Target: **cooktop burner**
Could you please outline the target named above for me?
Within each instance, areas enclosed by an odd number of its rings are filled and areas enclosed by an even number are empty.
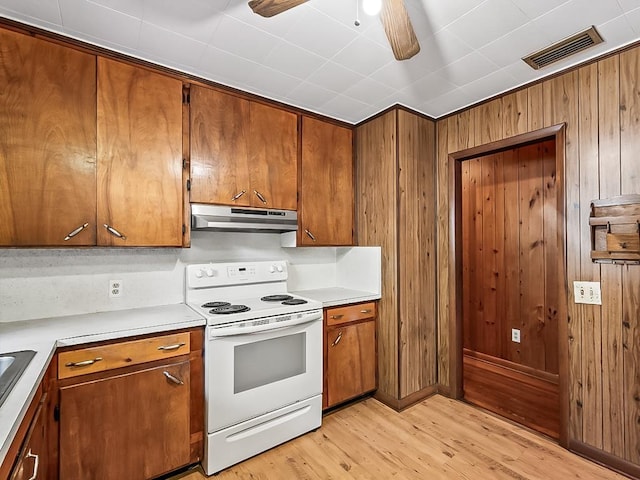
[[[225,307],[231,305],[229,302],[217,301],[213,301],[215,302],[207,302],[200,307],[205,308],[214,308]]]
[[[307,300],[302,299],[298,298],[291,298],[282,302],[283,305],[299,305],[308,303]]]
[[[270,295],[262,297],[261,298],[262,301],[269,302],[279,302],[291,300],[294,298],[290,295],[284,294],[277,294],[275,295]]]
[[[228,304],[213,309],[208,312],[211,314],[232,314],[244,312],[251,310],[248,306],[244,305],[234,305]]]

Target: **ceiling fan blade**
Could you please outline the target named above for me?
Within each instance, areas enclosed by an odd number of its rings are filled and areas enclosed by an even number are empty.
[[[410,58],[417,54],[420,50],[420,46],[416,36],[403,0],[383,0],[383,5],[380,17],[387,37],[395,57],[398,60],[405,60]]]
[[[270,17],[274,16],[308,1],[309,0],[252,0],[248,3],[253,12],[264,17]]]

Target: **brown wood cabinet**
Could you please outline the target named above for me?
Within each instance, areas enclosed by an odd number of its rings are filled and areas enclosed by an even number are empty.
[[[323,408],[329,408],[372,391],[376,389],[377,382],[376,335],[376,304],[371,302],[349,306],[325,309],[324,316],[325,327],[324,356],[324,383]]]
[[[182,82],[146,69],[99,57],[98,62],[97,141],[97,173],[98,183],[97,206],[98,244],[112,246],[182,246],[183,233],[182,144]]]
[[[134,480],[150,479],[200,460],[202,454],[204,418],[203,407],[202,329],[197,329],[179,334],[190,336],[190,350],[174,355],[184,346],[169,335],[139,339],[101,346],[102,350],[112,357],[106,370],[93,373],[76,372],[76,376],[59,380],[59,478],[67,480],[98,478],[105,480],[126,478]],[[152,342],[159,337],[163,339],[162,345],[143,355],[150,361],[132,366],[122,367],[116,356],[135,361],[142,342]],[[92,357],[100,346],[77,350],[95,364],[105,361],[100,357]],[[64,360],[63,368],[70,363],[83,363],[79,357],[74,361]],[[59,353],[59,358],[74,350]]]
[[[7,30],[0,30],[0,163],[0,246],[39,246],[94,245],[96,241],[96,105],[95,56],[43,40]],[[69,234],[86,224],[86,228],[69,238]]]
[[[43,397],[38,404],[36,411],[30,426],[24,443],[20,451],[19,459],[13,469],[10,480],[43,480],[47,478],[48,458],[47,431],[47,424],[45,412],[45,398]]]
[[[351,129],[308,117],[302,116],[302,150],[300,180],[300,226],[297,244],[303,246],[320,245],[353,245],[354,196],[353,191],[353,150]]]
[[[190,198],[191,202],[297,210],[297,115],[280,109],[211,89],[193,85],[190,89],[190,145],[191,185]]]

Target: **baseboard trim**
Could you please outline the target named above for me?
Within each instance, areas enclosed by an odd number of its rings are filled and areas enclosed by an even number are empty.
[[[438,393],[438,385],[432,385],[407,396],[401,399],[398,399],[387,394],[379,390],[374,394],[374,398],[397,411],[401,411],[437,393]]]
[[[640,465],[635,464],[627,461],[602,450],[581,442],[574,440],[569,440],[569,450],[594,462],[628,477],[636,480],[640,480]]]
[[[438,384],[437,387],[437,393],[443,396],[450,398],[455,398],[455,397],[452,393],[452,388],[448,385]]]

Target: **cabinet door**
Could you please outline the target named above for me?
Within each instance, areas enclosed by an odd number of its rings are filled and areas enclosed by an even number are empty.
[[[375,320],[326,328],[325,344],[327,349],[326,358],[325,378],[326,392],[326,406],[329,407],[376,389],[376,353]]]
[[[44,398],[40,403],[37,408],[19,457],[17,464],[15,465],[9,478],[11,480],[43,480],[47,479],[48,459],[47,455],[48,449],[46,431],[46,418],[44,414]]]
[[[7,30],[1,30],[0,36],[0,150],[0,246],[94,245],[96,240],[95,201],[96,184],[95,69],[95,56]],[[85,224],[89,225],[67,240],[69,234]]]
[[[118,246],[181,246],[183,221],[182,166],[182,81],[151,72],[145,69],[106,59],[98,58],[98,110],[97,114],[98,186],[98,244]],[[124,236],[119,237],[108,231],[103,225],[108,225]]]
[[[189,361],[163,366],[60,388],[60,478],[66,480],[98,479],[103,480],[140,480],[152,478],[188,464],[190,460],[190,376]],[[169,375],[182,383],[176,383]]]
[[[250,156],[249,166],[251,189],[250,193],[251,205],[255,207],[297,210],[297,118],[295,114],[262,104],[251,102],[250,107]]]
[[[253,193],[250,189],[248,154],[249,101],[235,96],[198,86],[192,86],[190,90],[190,144],[191,182],[190,201],[198,203],[250,206]]]
[[[300,214],[299,245],[353,245],[353,215],[354,211],[352,130],[303,116],[302,123],[302,149],[300,203]]]

